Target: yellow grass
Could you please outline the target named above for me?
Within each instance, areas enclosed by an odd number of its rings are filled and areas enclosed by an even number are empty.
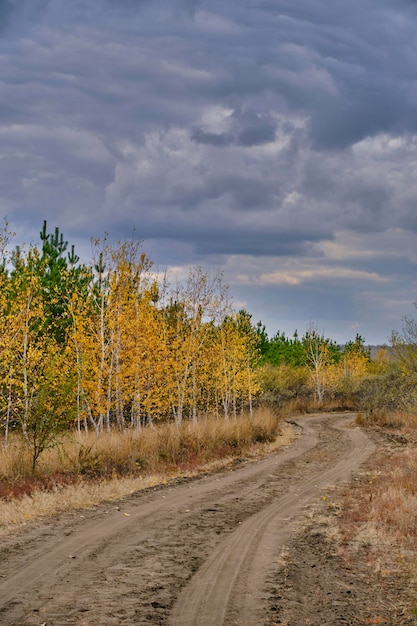
[[[417,549],[417,451],[413,449],[406,449],[392,456],[384,468],[384,476],[380,475],[375,478],[376,485],[373,496],[370,500],[370,516],[378,530]]]
[[[177,478],[215,470],[227,466],[237,457],[256,458],[287,444],[294,439],[294,430],[268,409],[257,410],[253,418],[243,417],[230,421],[207,419],[196,425],[186,423],[180,428],[172,424],[162,424],[153,429],[148,428],[139,433],[130,432],[105,434],[97,439],[93,434],[68,437],[59,450],[48,450],[42,458],[34,488],[29,476],[31,459],[17,439],[7,448],[0,448],[0,478],[16,485],[19,497],[3,501],[0,508],[0,526],[3,530],[41,516],[45,516],[67,510],[88,508],[105,501],[113,501],[136,491]],[[29,494],[24,493],[29,480]],[[73,484],[64,483],[69,476]]]
[[[393,570],[398,569],[411,574],[417,559],[417,450],[407,448],[390,453],[386,449],[381,451],[359,478],[356,488],[350,489],[345,492],[341,505],[341,532],[349,549],[355,553],[366,549],[369,563],[378,568],[382,562],[385,568]]]
[[[405,435],[415,435],[417,431],[417,415],[400,411],[393,411],[379,410],[370,415],[366,415],[363,413],[358,413],[357,420],[358,425],[365,426],[374,426],[395,431],[399,431]]]
[[[417,555],[417,450],[415,446],[417,439],[417,415],[400,412],[385,413],[381,412],[369,418],[360,413],[356,420],[359,425],[370,425],[381,430],[393,441],[405,444],[402,448],[383,447],[372,460],[367,470],[359,478],[356,489],[347,491],[344,496],[342,522],[345,536],[350,540],[354,539],[358,547],[365,545],[379,547],[395,546],[400,550],[411,550]]]

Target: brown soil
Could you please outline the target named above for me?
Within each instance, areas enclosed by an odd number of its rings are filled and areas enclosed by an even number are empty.
[[[390,576],[376,572],[368,564],[366,552],[358,556],[353,563],[341,558],[338,543],[328,538],[326,525],[316,521],[294,538],[282,560],[282,565],[269,579],[268,609],[269,615],[264,621],[264,625],[285,626],[321,626],[379,624],[383,626],[411,626],[417,623],[411,613],[406,579],[397,574]]]
[[[358,502],[374,497],[370,484],[394,453],[408,443],[408,439],[383,430],[367,431],[376,444],[375,451],[346,485],[324,491],[321,501],[311,508],[306,519],[301,521],[299,527],[283,550],[277,566],[269,575],[265,606],[269,614],[264,626],[318,626],[379,624],[383,626],[417,626],[417,596],[415,586],[415,550],[407,550],[405,541],[396,545],[392,538],[386,538],[381,544],[375,531],[369,530],[365,537],[355,536],[355,530],[360,528],[356,519],[349,519],[349,506],[356,497]]]
[[[286,626],[354,624],[406,625],[416,623],[406,617],[405,604],[397,601],[405,592],[400,579],[389,581],[369,572],[362,559],[348,563],[329,533],[333,511],[325,506],[324,495],[350,478],[373,452],[375,445],[362,429],[352,427],[353,416],[325,415],[297,419],[302,436],[285,450],[257,462],[249,462],[234,470],[152,489],[132,495],[115,505],[104,505],[88,511],[70,513],[29,525],[22,530],[3,538],[0,550],[0,623],[5,626],[92,626],[166,624],[173,626],[232,626],[279,625]]]

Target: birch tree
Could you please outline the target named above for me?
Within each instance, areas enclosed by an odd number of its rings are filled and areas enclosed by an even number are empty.
[[[312,373],[313,381],[313,386],[316,399],[321,403],[326,393],[331,385],[331,377],[328,376],[330,372],[329,367],[338,361],[340,355],[336,344],[322,334],[320,334],[315,326],[311,325],[305,334],[302,340],[304,346],[306,357],[306,363]]]
[[[194,421],[197,419],[198,405],[198,389],[197,372],[202,370],[199,366],[204,350],[205,345],[209,339],[211,325],[222,319],[228,309],[227,288],[223,283],[221,272],[212,276],[200,267],[190,269],[187,280],[184,285],[179,285],[164,312],[164,318],[166,326],[165,337],[167,350],[170,354],[170,365],[173,378],[173,384],[171,390],[171,407],[176,423],[180,424],[184,416],[184,411],[188,409]]]

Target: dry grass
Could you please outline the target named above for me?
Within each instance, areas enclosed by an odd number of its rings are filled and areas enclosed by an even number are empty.
[[[104,501],[113,501],[130,493],[152,486],[165,483],[174,478],[190,476],[219,469],[232,463],[236,457],[257,458],[289,443],[294,437],[293,429],[270,410],[259,409],[252,418],[244,417],[229,421],[208,419],[196,425],[185,423],[179,428],[171,424],[158,425],[155,429],[146,428],[140,433],[110,433],[97,439],[93,434],[83,435],[80,439],[74,436],[63,442],[59,450],[49,450],[43,456],[36,477],[30,476],[30,457],[17,438],[8,448],[0,447],[0,472],[3,502],[0,508],[0,527],[6,527],[24,522],[35,517],[43,516],[70,509],[88,508]]]
[[[373,466],[369,471],[364,473],[356,488],[345,493],[343,507],[342,523],[345,537],[350,540],[355,536],[367,537],[366,542],[370,543],[393,545],[417,551],[417,450],[409,448],[390,454],[386,451],[380,452],[373,462]]]
[[[417,431],[417,415],[399,411],[391,412],[384,410],[377,410],[371,415],[366,415],[363,413],[358,413],[356,421],[358,425],[376,427],[393,431],[399,431],[402,435],[414,437]]]
[[[359,414],[356,421],[360,425],[375,427],[387,437],[387,442],[371,459],[362,473],[357,476],[356,485],[346,490],[343,497],[341,522],[343,535],[348,542],[358,550],[365,547],[375,554],[386,555],[409,553],[414,562],[417,558],[417,450],[414,445],[417,440],[417,415],[398,412],[389,413],[380,412],[370,417]],[[389,444],[391,439],[396,445]],[[402,443],[402,447],[397,446]]]
[[[369,543],[384,545],[395,545],[400,549],[411,549],[417,553],[417,451],[414,445],[417,441],[417,415],[401,412],[378,412],[371,417],[358,414],[357,421],[358,425],[365,425],[373,427],[395,442],[405,444],[402,448],[392,447],[388,444],[374,456],[368,469],[363,475],[358,477],[357,488],[345,494],[343,522],[347,535],[369,535]],[[371,536],[375,537],[373,542]]]
[[[342,541],[341,546],[341,553],[347,561],[353,563],[358,559],[362,560],[365,564],[387,588],[400,591],[407,614],[417,614],[417,599],[415,591],[417,558],[417,450],[408,444],[400,448],[387,442],[370,460],[351,486],[345,490],[340,502],[339,530]],[[415,440],[415,416],[393,415],[391,419],[384,418],[383,423],[387,433],[398,441]]]
[[[117,480],[93,481],[81,481],[77,484],[67,485],[58,485],[52,490],[36,489],[29,495],[24,495],[20,498],[2,503],[0,515],[0,528],[25,523],[29,520],[54,514],[68,510],[88,508],[105,501],[113,501],[136,491],[166,482],[166,477],[160,476],[149,476],[141,478],[125,478]]]
[[[416,425],[415,416],[397,414],[383,417],[383,430],[387,436],[385,440],[380,440],[377,450],[354,477],[351,483],[342,489],[335,486],[320,498],[327,508],[327,513],[318,505],[311,513],[311,518],[317,526],[333,543],[352,577],[357,573],[361,577],[368,574],[380,590],[380,597],[396,598],[408,619],[404,623],[412,624],[411,617],[417,615],[416,573],[417,569],[417,450],[412,442],[416,440]],[[376,589],[370,585],[369,593]],[[403,623],[398,621],[382,623]],[[378,601],[375,595],[375,607]]]

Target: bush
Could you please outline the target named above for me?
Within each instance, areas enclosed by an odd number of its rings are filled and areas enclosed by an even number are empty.
[[[266,364],[259,369],[258,375],[264,400],[275,403],[281,404],[287,401],[299,398],[305,398],[312,394],[308,388],[309,372],[307,368],[302,366],[293,366],[284,364],[276,366],[270,364]]]
[[[408,376],[402,372],[400,368],[395,364],[391,364],[385,373],[366,377],[362,380],[358,393],[359,401],[368,421],[374,421],[380,419],[383,415],[387,415],[397,411],[411,411],[415,410],[416,402],[416,390],[414,381]]]

